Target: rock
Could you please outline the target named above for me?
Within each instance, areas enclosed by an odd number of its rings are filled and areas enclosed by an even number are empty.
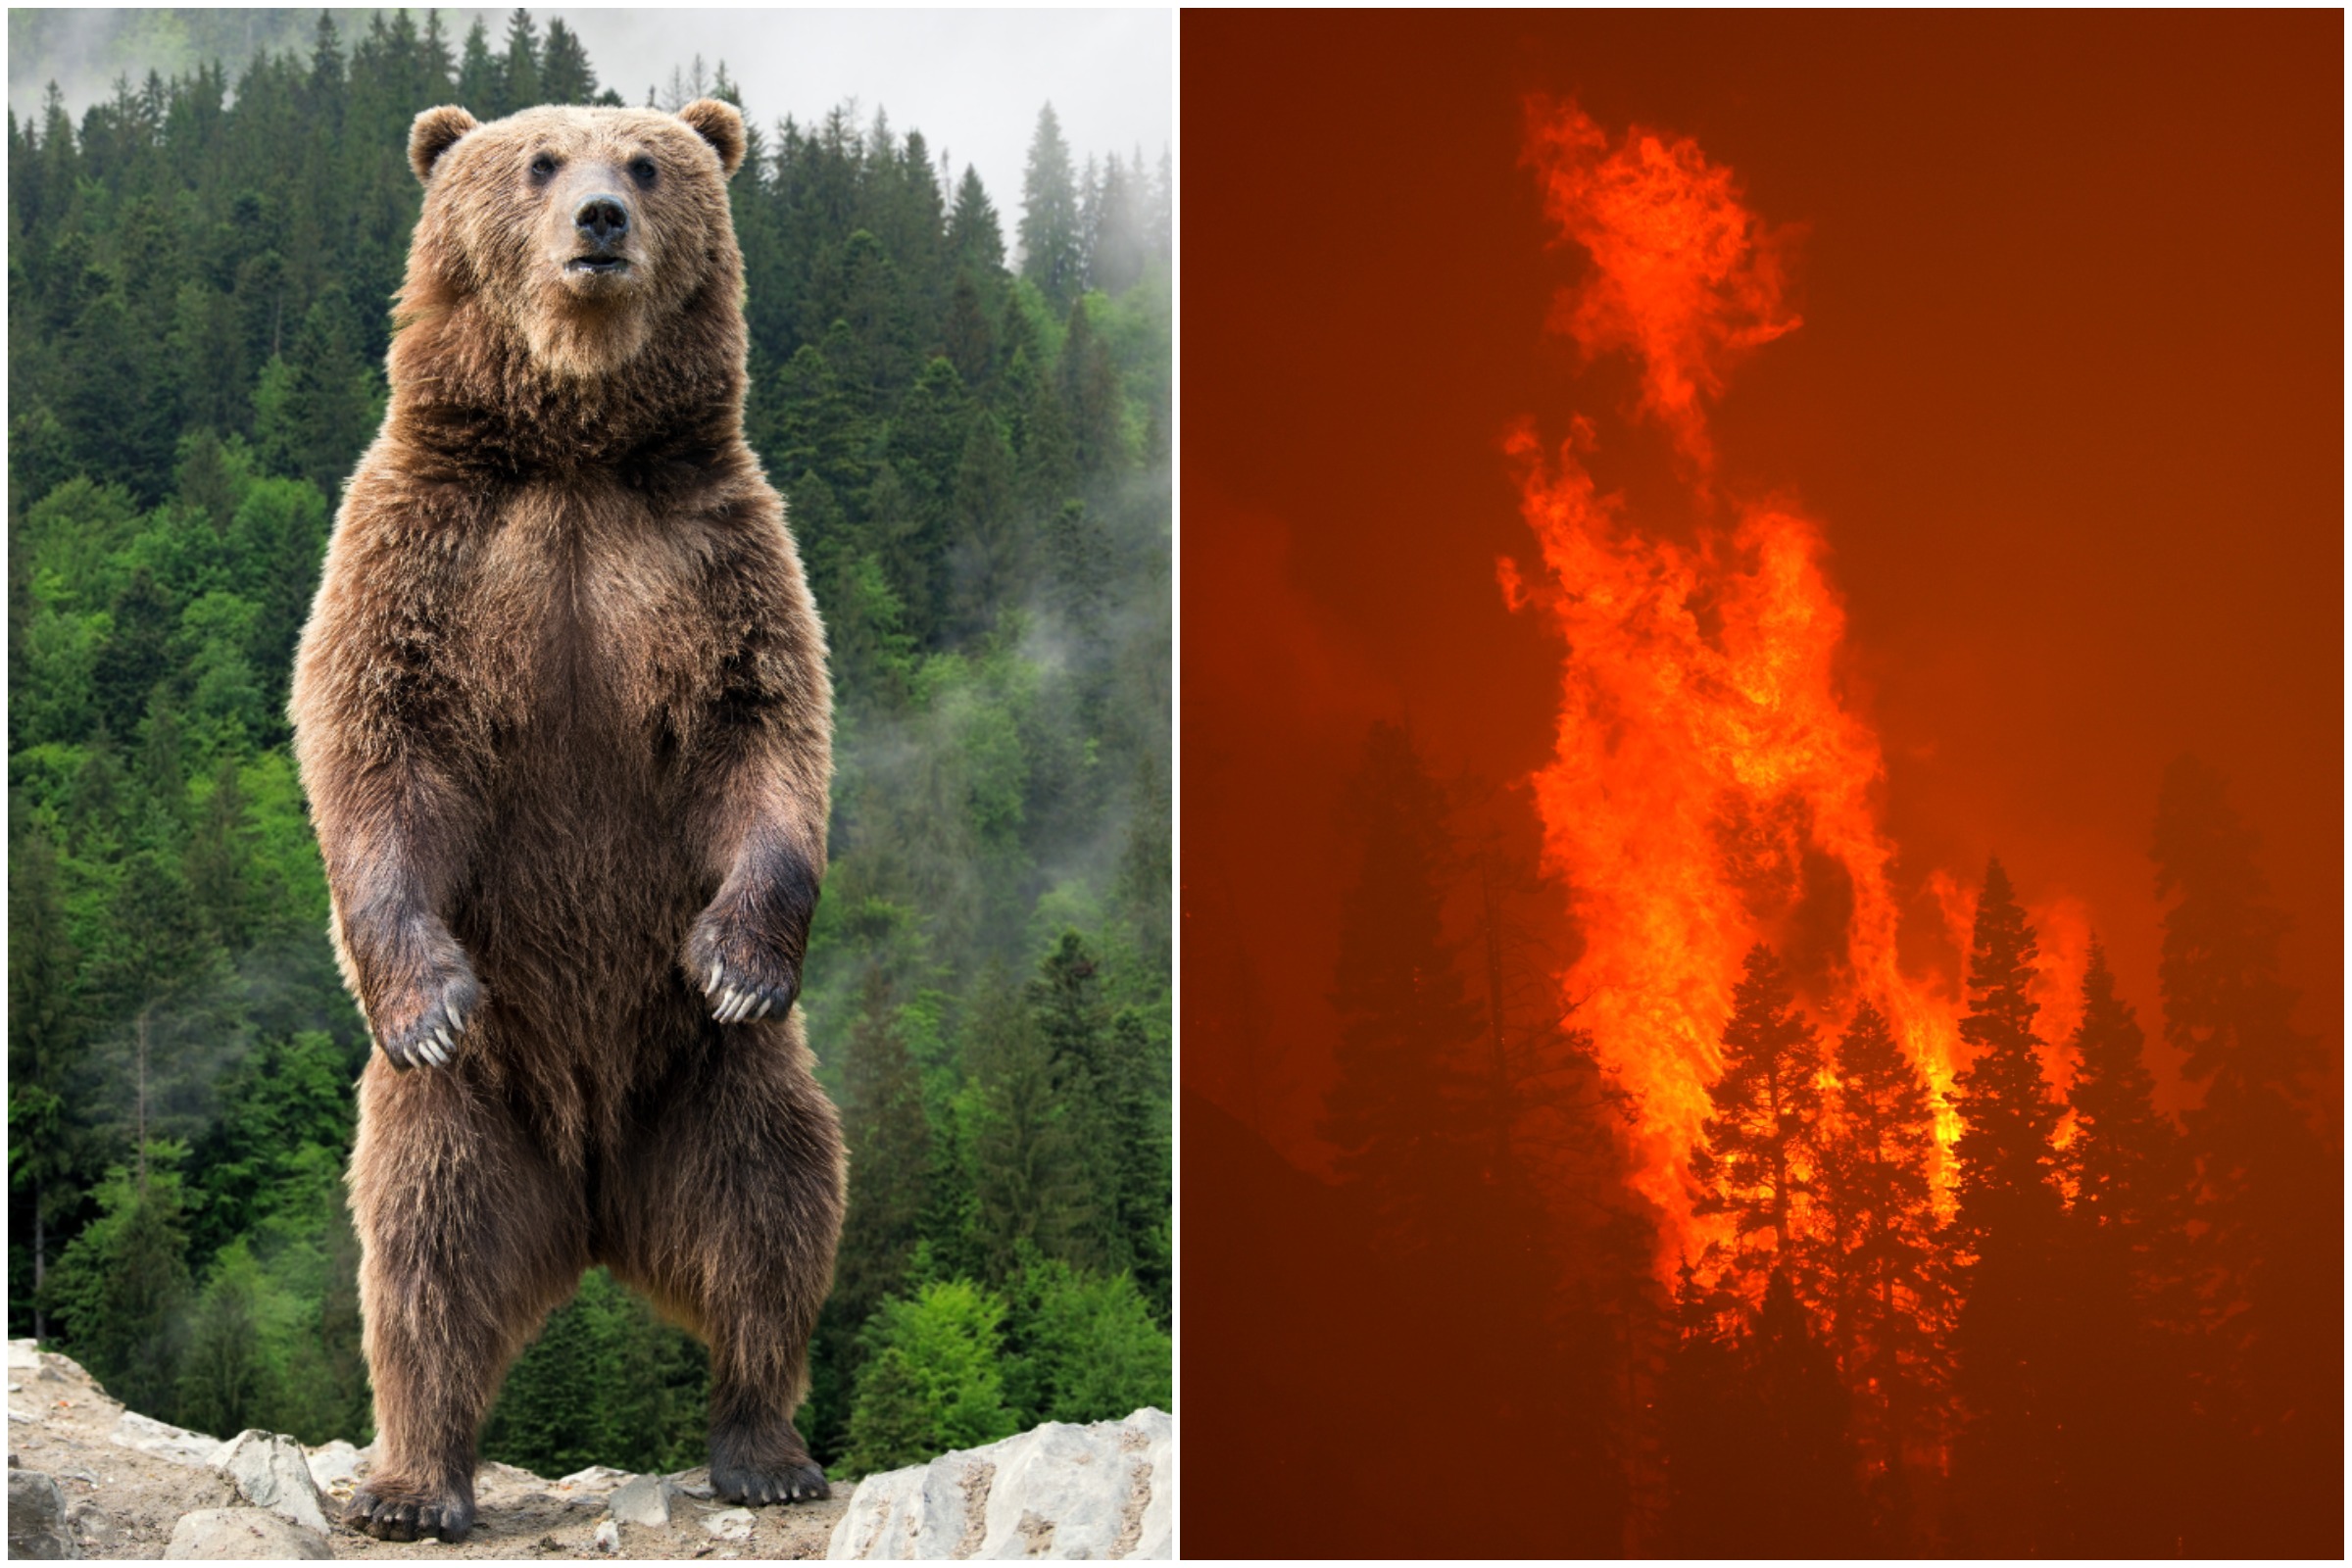
[[[321,1498],[301,1444],[288,1436],[248,1429],[221,1448],[214,1461],[244,1500],[272,1512],[301,1527],[324,1534],[329,1528]]]
[[[1179,1460],[1172,1440],[1172,1422],[1166,1413],[1148,1407],[1130,1418],[1126,1424],[1145,1435],[1144,1459],[1151,1467],[1147,1496],[1135,1522],[1137,1532],[1131,1544],[1122,1531],[1123,1555],[1133,1559],[1165,1560],[1172,1558],[1172,1531]]]
[[[631,1478],[632,1473],[599,1465],[561,1478],[556,1484],[558,1488],[571,1491],[608,1493]]]
[[[1172,1424],[1165,1413],[1148,1408],[1122,1421],[1080,1426],[1053,1422],[985,1447],[946,1454],[927,1465],[867,1477],[859,1485],[829,1543],[829,1558],[1166,1558],[1172,1545],[1173,1473]]]
[[[74,1535],[84,1545],[109,1550],[122,1546],[127,1539],[123,1522],[101,1509],[95,1502],[86,1500],[73,1506],[70,1517]]]
[[[185,1430],[125,1410],[110,1435],[110,1442],[175,1463],[210,1468],[222,1446],[220,1440]]]
[[[652,1476],[636,1476],[612,1492],[608,1505],[612,1518],[624,1523],[665,1528],[670,1521],[670,1486],[662,1478]]]
[[[619,1547],[619,1525],[614,1519],[607,1518],[597,1526],[594,1536],[595,1546],[611,1554],[617,1554]]]
[[[705,1529],[716,1539],[724,1541],[740,1541],[750,1538],[755,1527],[755,1516],[746,1508],[730,1508],[705,1517],[702,1521]]]
[[[333,1555],[325,1539],[262,1508],[240,1507],[193,1511],[177,1521],[163,1556],[168,1560],[326,1559]]]
[[[673,1493],[706,1501],[713,1499],[715,1495],[708,1465],[680,1472],[667,1477]]]
[[[53,1477],[43,1472],[19,1468],[9,1472],[7,1530],[9,1557],[51,1560],[78,1558],[81,1554],[69,1528],[65,1499]]]
[[[355,1485],[359,1477],[361,1458],[359,1450],[347,1441],[336,1440],[308,1451],[307,1463],[316,1487],[321,1494],[330,1492],[339,1486]]]
[[[480,1463],[477,1467],[475,1480],[478,1494],[544,1493],[551,1484],[533,1473],[515,1466],[493,1460]]]
[[[12,1373],[20,1371],[36,1371],[40,1364],[37,1341],[32,1339],[7,1341],[7,1370]]]

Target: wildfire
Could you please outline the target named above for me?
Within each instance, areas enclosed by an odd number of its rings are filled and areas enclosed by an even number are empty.
[[[1641,411],[1671,433],[1704,525],[1689,545],[1644,534],[1587,470],[1595,428],[1581,416],[1548,460],[1531,425],[1508,439],[1548,581],[1531,586],[1507,559],[1497,574],[1511,608],[1540,605],[1556,618],[1567,643],[1555,757],[1533,779],[1545,830],[1546,866],[1569,883],[1585,949],[1561,979],[1564,1002],[1642,1106],[1638,1183],[1671,1216],[1666,1248],[1698,1250],[1713,1235],[1691,1216],[1687,1158],[1704,1115],[1743,954],[1759,939],[1780,949],[1823,1029],[1840,1029],[1860,1001],[1878,1001],[1941,1102],[1956,1065],[1958,1003],[1949,979],[1905,974],[1897,963],[1898,910],[1880,803],[1885,766],[1877,733],[1849,703],[1838,674],[1845,614],[1826,572],[1822,530],[1787,502],[1727,502],[1716,496],[1705,408],[1739,356],[1798,326],[1783,300],[1785,232],[1767,229],[1744,205],[1730,170],[1710,164],[1694,143],[1635,129],[1615,145],[1575,106],[1531,102],[1528,159],[1541,173],[1548,215],[1592,263],[1587,280],[1563,294],[1551,318],[1590,355],[1628,350],[1642,372]],[[1937,1131],[1947,1147],[1959,1129],[1945,1107]]]

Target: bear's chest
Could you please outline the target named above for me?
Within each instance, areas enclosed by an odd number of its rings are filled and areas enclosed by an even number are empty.
[[[695,532],[654,517],[623,495],[549,489],[514,496],[476,548],[466,578],[461,641],[488,703],[491,731],[510,752],[545,746],[616,748],[623,755],[659,746],[715,695],[720,655],[712,642],[710,561]]]

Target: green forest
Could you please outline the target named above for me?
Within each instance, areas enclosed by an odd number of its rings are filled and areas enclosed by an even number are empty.
[[[331,958],[325,881],[288,749],[287,678],[342,484],[381,417],[390,310],[421,194],[404,154],[414,115],[455,101],[486,120],[538,103],[615,103],[571,30],[524,13],[453,38],[435,14],[320,15],[308,47],[122,80],[75,122],[54,85],[39,116],[9,122],[9,1330],[74,1356],[133,1409],[222,1437],[255,1426],[317,1442],[372,1435],[342,1173],[368,1038]],[[1037,115],[1017,214],[879,109],[763,124],[751,104],[752,151],[731,187],[752,337],[748,436],[787,504],[829,635],[837,703],[832,856],[800,1002],[852,1150],[852,1203],[800,1426],[837,1475],[895,1466],[1054,1419],[1097,1420],[1170,1401],[1170,632],[1171,164],[1129,149],[1081,157],[1047,105]],[[599,1271],[514,1366],[484,1436],[484,1454],[555,1476],[592,1464],[672,1471],[704,1460],[702,1348]],[[695,62],[658,106],[738,91]]]

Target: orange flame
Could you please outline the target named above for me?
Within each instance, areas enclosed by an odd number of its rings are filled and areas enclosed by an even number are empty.
[[[1568,239],[1591,254],[1595,268],[1588,282],[1560,294],[1551,324],[1573,336],[1589,358],[1616,349],[1631,350],[1642,369],[1642,409],[1665,423],[1686,455],[1705,469],[1713,465],[1699,397],[1721,395],[1730,366],[1743,353],[1798,327],[1801,318],[1783,310],[1784,247],[1791,231],[1765,229],[1741,204],[1729,170],[1711,166],[1689,137],[1670,142],[1636,127],[1613,153],[1598,126],[1576,107],[1532,98],[1527,159],[1541,171],[1546,212]]]
[[[1742,504],[1688,546],[1644,535],[1623,517],[1620,498],[1600,495],[1582,458],[1597,445],[1592,425],[1580,416],[1550,464],[1531,426],[1514,430],[1506,446],[1522,467],[1523,514],[1541,544],[1549,582],[1528,583],[1507,561],[1496,567],[1506,603],[1547,608],[1567,640],[1555,759],[1534,776],[1548,868],[1568,880],[1585,949],[1562,980],[1565,1003],[1642,1107],[1636,1182],[1669,1215],[1668,1253],[1718,1238],[1692,1219],[1686,1174],[1745,950],[1759,939],[1779,947],[1825,1029],[1836,1029],[1862,999],[1879,1001],[1938,1096],[1949,1087],[1958,1044],[1949,986],[1905,975],[1897,963],[1898,912],[1880,808],[1885,766],[1877,734],[1848,702],[1838,674],[1845,613],[1825,572],[1822,530],[1788,503]],[[1593,263],[1589,279],[1563,296],[1553,317],[1592,355],[1623,347],[1641,362],[1643,412],[1663,423],[1696,470],[1691,490],[1713,515],[1704,400],[1720,395],[1732,360],[1798,325],[1783,305],[1781,243],[1742,205],[1729,171],[1709,164],[1694,143],[1633,130],[1614,148],[1580,110],[1533,100],[1528,157],[1542,172],[1548,214]],[[1937,1130],[1947,1145],[1958,1130],[1947,1108]]]

